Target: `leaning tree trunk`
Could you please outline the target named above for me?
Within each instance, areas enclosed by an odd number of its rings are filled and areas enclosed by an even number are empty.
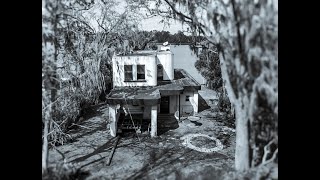
[[[249,169],[250,167],[250,163],[249,165],[250,160],[249,155],[249,131],[248,126],[249,120],[246,111],[246,106],[243,101],[241,102],[240,103],[238,99],[238,103],[234,104],[236,112],[236,139],[235,160],[235,169],[239,171],[245,171]]]
[[[42,173],[45,173],[47,171],[48,161],[48,137],[49,127],[51,110],[51,107],[50,104],[45,113],[44,124],[43,136],[42,153]]]
[[[45,102],[44,105],[47,105],[47,107],[43,107],[44,119],[43,139],[42,150],[42,173],[46,172],[48,167],[48,157],[49,153],[48,148],[48,136],[50,128],[50,124],[53,117],[52,113],[55,109],[54,103],[57,97],[57,92],[59,84],[57,80],[56,67],[58,52],[57,26],[58,24],[58,11],[60,7],[59,1],[52,2],[47,0],[43,0],[43,8],[47,8],[51,6],[53,7],[52,11],[47,9],[50,14],[50,21],[46,22],[51,26],[51,33],[47,33],[52,37],[46,41],[43,39],[44,46],[47,46],[48,41],[52,46],[51,48],[52,52],[47,50],[48,51],[43,52],[43,56],[45,53],[45,57],[42,61],[43,66],[43,70],[44,75],[42,80],[43,82],[44,94],[43,92],[42,97]],[[47,6],[47,4],[51,4]]]
[[[234,91],[231,85],[229,75],[227,69],[225,59],[221,52],[219,55],[221,68],[222,78],[224,79],[225,83],[225,87],[229,96],[230,101],[234,107],[235,108],[236,124],[236,139],[235,162],[235,169],[238,171],[245,171],[249,169],[250,168],[249,145],[249,134],[248,123],[249,121],[247,109],[247,105],[249,104],[248,99],[246,96],[238,96],[238,98],[236,98]]]

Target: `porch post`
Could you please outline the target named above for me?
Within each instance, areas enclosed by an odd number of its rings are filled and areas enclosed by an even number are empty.
[[[195,114],[198,113],[198,107],[199,109],[198,102],[198,93],[196,90],[194,93],[194,99],[196,106],[194,108],[194,112]]]
[[[179,121],[180,119],[181,115],[180,117],[181,112],[180,107],[180,93],[179,96],[178,100],[179,108]]]
[[[117,129],[117,122],[116,109],[116,105],[109,105],[109,111],[110,127],[110,132],[111,136],[116,137]]]
[[[157,135],[157,113],[158,115],[157,109],[158,111],[157,105],[153,105],[151,108],[151,137],[156,137]]]

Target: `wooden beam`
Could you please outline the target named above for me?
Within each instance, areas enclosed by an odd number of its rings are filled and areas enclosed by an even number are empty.
[[[116,139],[116,141],[110,155],[107,162],[107,166],[111,165],[110,164],[114,153],[117,145],[120,138],[120,136],[117,136]]]

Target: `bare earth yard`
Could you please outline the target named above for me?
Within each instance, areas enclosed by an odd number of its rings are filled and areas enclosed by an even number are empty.
[[[208,105],[213,108],[204,110],[196,115],[201,118],[195,122],[187,119],[179,122],[179,127],[168,131],[155,138],[150,138],[150,135],[146,132],[136,135],[134,132],[125,134],[120,138],[111,162],[110,166],[106,165],[113,146],[115,142],[115,138],[111,136],[107,128],[108,110],[107,105],[102,105],[93,107],[87,118],[86,116],[78,128],[69,132],[74,140],[73,142],[57,147],[65,156],[67,162],[75,163],[84,170],[90,171],[90,175],[86,179],[223,179],[223,175],[228,172],[233,170],[235,145],[235,134],[234,129],[227,127],[223,120],[218,117],[219,113],[215,112],[215,104],[213,104],[215,98],[215,92],[202,86],[202,90],[198,92]],[[219,139],[223,145],[223,149],[216,152],[205,153],[193,150],[183,145],[183,135],[201,133]],[[216,146],[216,143],[207,138],[197,137],[192,140],[192,144],[198,147],[210,148]],[[62,161],[62,156],[55,150],[50,150],[49,155],[49,160],[50,164]]]

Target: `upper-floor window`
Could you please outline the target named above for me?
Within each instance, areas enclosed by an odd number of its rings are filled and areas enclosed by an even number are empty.
[[[124,65],[124,77],[125,77],[124,81],[145,81],[145,65]]]
[[[157,67],[157,80],[161,81],[162,79],[163,81],[163,68],[162,64],[158,64]]]
[[[132,81],[133,79],[133,70],[132,65],[124,65],[125,80],[126,81]]]
[[[137,80],[144,80],[145,78],[145,65],[137,65]]]

